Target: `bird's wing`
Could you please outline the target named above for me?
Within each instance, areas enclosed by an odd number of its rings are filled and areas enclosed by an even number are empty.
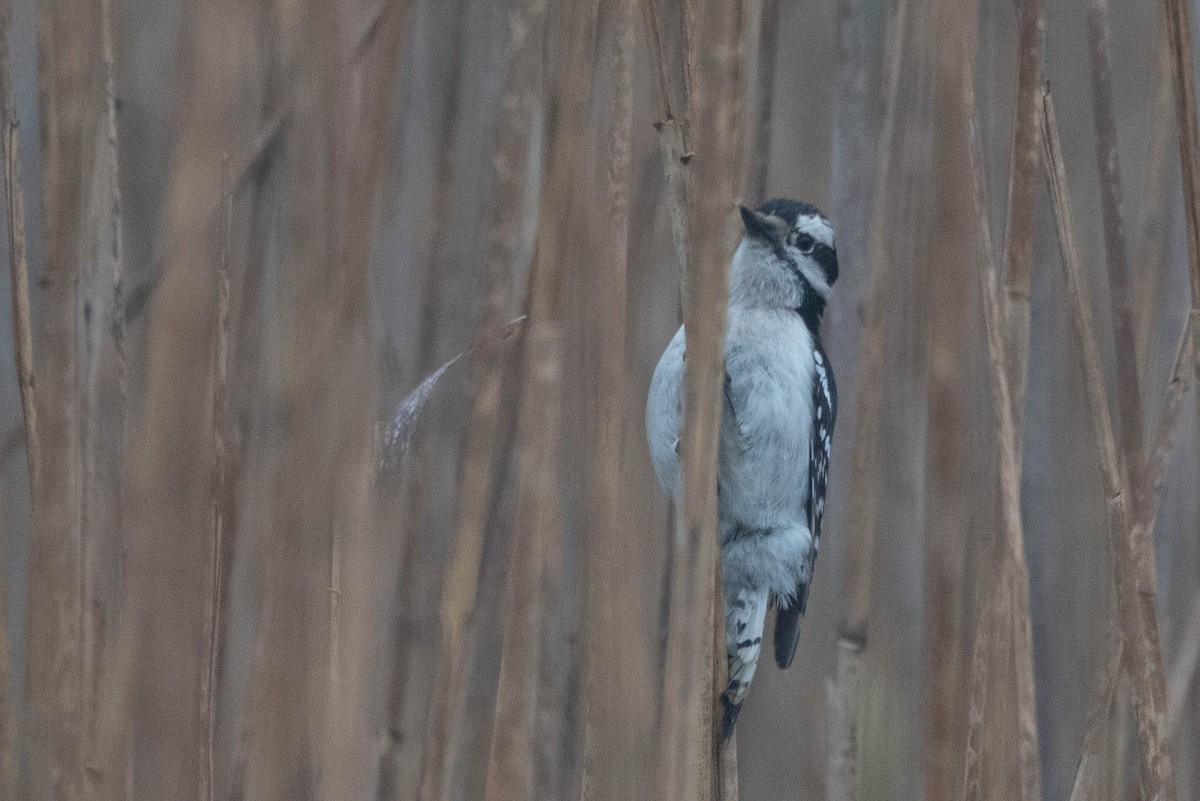
[[[809,451],[809,491],[805,506],[812,540],[806,579],[798,585],[790,604],[778,613],[775,630],[775,653],[777,665],[781,668],[789,667],[794,657],[798,639],[800,620],[806,610],[808,594],[819,546],[827,486],[832,437],[837,411],[837,392],[833,371],[826,356],[818,341],[814,348],[813,415]]]

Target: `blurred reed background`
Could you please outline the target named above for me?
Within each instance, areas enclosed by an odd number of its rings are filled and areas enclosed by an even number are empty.
[[[1200,328],[1200,180],[1190,25],[1185,1],[765,0],[377,0],[246,2],[227,0],[0,0],[2,100],[11,337],[0,342],[0,578],[0,794],[11,799],[586,799],[1085,799],[1200,800],[1200,423],[1193,328]],[[711,534],[725,270],[738,234],[736,209],[777,195],[814,201],[834,221],[842,266],[825,334],[842,395],[822,553],[795,666],[760,670],[732,744],[713,738],[717,554]],[[653,477],[640,421],[653,364],[682,318],[690,321],[686,500],[673,516]]]

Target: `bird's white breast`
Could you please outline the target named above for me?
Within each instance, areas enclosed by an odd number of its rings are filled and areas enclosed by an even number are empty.
[[[807,498],[809,451],[813,415],[812,402],[814,361],[812,336],[799,316],[788,310],[734,309],[730,310],[726,348],[729,389],[722,432],[719,484],[721,489],[720,508],[723,529],[731,524],[761,528],[787,528],[806,524],[804,504]]]
[[[799,316],[790,310],[745,309],[735,306],[730,308],[726,340],[726,371],[729,377],[723,412],[719,460],[720,514],[723,529],[728,521],[764,528],[805,525],[804,504],[807,494],[808,451],[812,420],[813,345],[810,333]],[[666,494],[678,500],[680,490],[677,443],[682,424],[684,331],[681,327],[663,354],[652,379],[646,412],[647,437],[657,476]]]

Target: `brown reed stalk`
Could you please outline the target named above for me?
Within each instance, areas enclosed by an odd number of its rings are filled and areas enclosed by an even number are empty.
[[[1181,339],[1153,443],[1141,474],[1144,483],[1142,504],[1134,527],[1144,532],[1144,538],[1151,542],[1161,486],[1173,446],[1183,400],[1194,372],[1193,357],[1194,332],[1200,319],[1200,313],[1193,311],[1189,316]],[[1098,792],[1101,771],[1105,769],[1103,748],[1110,723],[1108,713],[1119,678],[1124,649],[1119,620],[1115,608],[1109,611],[1109,623],[1104,647],[1105,665],[1097,674],[1086,724],[1084,741],[1077,766],[1071,801],[1083,801]],[[1174,719],[1168,715],[1168,726]]]
[[[12,18],[11,0],[0,0],[0,108],[3,114],[0,144],[3,149],[6,211],[13,328],[13,348],[22,407],[24,436],[30,486],[37,486],[39,469],[39,431],[35,401],[32,332],[23,193],[21,188],[18,125],[12,81],[12,56],[9,44]],[[7,583],[3,581],[0,612],[0,775],[5,793],[17,798],[23,788],[18,788],[19,768],[16,734],[18,729],[12,695],[12,668],[7,606]]]
[[[1133,304],[1125,220],[1123,210],[1112,80],[1107,0],[1091,0],[1088,11],[1088,35],[1096,142],[1096,157],[1099,170],[1109,293],[1112,301],[1112,318],[1117,378],[1121,452],[1130,494],[1131,509],[1138,513],[1145,501],[1145,488],[1142,478],[1145,451],[1142,394],[1140,389]]]
[[[636,0],[615,0],[610,17],[613,34],[613,86],[608,148],[609,247],[598,269],[589,270],[589,293],[597,366],[591,438],[594,444],[588,464],[585,599],[584,611],[585,665],[583,760],[580,793],[582,801],[619,798],[630,793],[625,765],[636,756],[624,700],[629,694],[623,690],[632,671],[616,610],[607,594],[620,579],[613,567],[612,553],[621,547],[621,449],[626,408],[624,385],[626,378],[626,301],[630,212],[634,23]]]
[[[9,44],[9,34],[11,27],[11,0],[0,0],[0,102],[3,106],[3,147],[13,324],[13,344],[22,409],[30,486],[36,486],[40,463],[40,431],[37,421],[29,282],[23,196],[20,179],[19,128],[12,83],[12,56]]]
[[[436,134],[439,145],[434,167],[433,190],[428,213],[420,228],[420,241],[416,252],[421,260],[419,269],[421,292],[417,346],[419,375],[426,375],[435,368],[440,303],[442,299],[441,282],[445,261],[442,257],[446,230],[451,221],[450,208],[455,162],[455,137],[459,126],[462,71],[465,59],[461,57],[465,23],[465,0],[455,0],[456,6],[450,16],[452,28],[450,52],[454,54],[446,82],[445,106],[441,113]],[[419,558],[419,550],[406,548],[405,558]]]
[[[552,606],[561,546],[557,479],[562,360],[563,264],[572,223],[573,184],[587,104],[585,82],[593,73],[597,3],[587,3],[556,19],[563,27],[550,27],[570,47],[561,63],[553,66],[547,79],[547,107],[553,111],[547,133],[548,148],[529,290],[529,322],[524,357],[517,442],[516,538],[510,551],[501,659],[485,792],[486,801],[506,801],[546,795],[555,779],[535,773],[534,764],[545,765],[537,739],[542,727],[557,728],[564,712],[554,665],[558,663],[557,644],[544,641],[542,628],[554,623],[550,616],[562,613],[557,605]]]
[[[1157,634],[1157,613],[1152,604],[1142,603],[1143,588],[1155,586],[1138,572],[1154,568],[1153,554],[1137,554],[1138,547],[1147,548],[1147,541],[1136,536],[1132,530],[1127,497],[1120,474],[1111,418],[1109,414],[1086,279],[1081,267],[1052,102],[1047,91],[1045,95],[1042,128],[1047,180],[1053,205],[1067,283],[1070,310],[1086,382],[1088,406],[1100,456],[1108,511],[1109,535],[1113,556],[1118,610],[1125,646],[1124,650],[1142,755],[1141,780],[1146,797],[1174,801],[1175,789],[1165,717],[1165,683]]]
[[[740,17],[736,6],[712,0],[695,4],[687,0],[683,3],[684,107],[696,115],[688,120],[690,140],[700,157],[691,165],[694,193],[687,197],[686,211],[690,239],[682,290],[688,356],[684,392],[685,419],[681,435],[680,456],[683,478],[682,501],[676,517],[672,560],[667,578],[669,615],[660,739],[660,797],[667,799],[700,799],[712,795],[715,742],[712,642],[716,621],[714,592],[718,586],[715,471],[720,414],[728,266],[735,239],[732,220],[740,147],[736,97],[741,88]],[[677,197],[671,196],[674,217],[685,215]]]
[[[766,194],[768,183],[778,53],[780,0],[762,0],[759,23],[757,69],[755,80],[757,99],[757,112],[755,121],[753,151],[751,155],[751,171],[746,193],[747,199],[756,204],[767,200]],[[839,21],[843,6],[852,4],[854,0],[839,5]],[[834,141],[835,149],[839,143],[835,136]]]
[[[106,797],[119,797],[132,759],[142,792],[159,797],[190,798],[196,797],[200,730],[198,695],[202,647],[204,574],[205,552],[212,521],[208,510],[211,438],[209,407],[218,233],[211,225],[211,208],[222,208],[221,167],[223,154],[234,150],[233,136],[246,94],[253,54],[233,35],[252,24],[249,12],[211,0],[194,8],[180,36],[184,70],[163,222],[163,240],[176,243],[163,262],[147,339],[145,413],[132,443],[124,474],[127,568],[121,594],[118,637],[106,675],[98,728],[105,751],[104,769],[115,779],[104,788]],[[125,753],[131,731],[154,748]],[[163,618],[173,621],[171,626],[154,625]]]
[[[495,202],[489,235],[488,294],[485,310],[476,331],[470,409],[466,425],[455,516],[454,542],[444,584],[440,614],[441,631],[438,658],[426,712],[419,795],[420,801],[446,801],[451,790],[450,780],[458,749],[457,730],[461,718],[467,667],[467,623],[476,599],[486,520],[492,492],[499,427],[498,415],[505,376],[504,350],[496,337],[510,306],[512,276],[517,272],[516,253],[534,104],[539,96],[537,80],[540,63],[540,38],[546,11],[546,0],[521,0],[510,17],[510,69],[495,160]]]
[[[101,109],[104,148],[96,150],[89,213],[91,259],[81,272],[79,289],[85,309],[91,310],[80,323],[82,353],[80,374],[82,487],[81,498],[83,683],[82,687],[84,776],[87,796],[96,797],[104,783],[118,780],[101,769],[102,744],[97,741],[100,690],[103,684],[119,589],[121,542],[121,514],[120,467],[127,441],[128,369],[125,342],[125,315],[123,291],[124,254],[116,113],[116,87],[114,41],[114,13],[111,0],[101,0],[99,7],[99,32],[103,87]]]
[[[1039,138],[1040,92],[1043,81],[1043,57],[1045,13],[1043,0],[1018,0],[1018,77],[1009,178],[1007,238],[1005,244],[1003,281],[1005,293],[1005,351],[1008,362],[1009,383],[1014,407],[1014,426],[1018,438],[1022,438],[1029,346],[1030,294],[1035,227],[1035,197],[1040,148]],[[1022,454],[1018,450],[1018,469]]]
[[[439,326],[442,321],[443,275],[445,268],[446,231],[451,229],[454,216],[450,207],[456,163],[455,141],[459,131],[461,85],[462,81],[466,7],[464,0],[456,0],[450,18],[449,52],[457,55],[451,58],[436,127],[437,152],[434,161],[431,197],[425,215],[419,222],[413,274],[419,288],[418,325],[415,346],[415,369],[418,376],[429,375],[437,367]],[[397,687],[392,713],[394,720],[402,720],[406,698],[413,694],[411,668],[426,661],[433,655],[417,634],[421,629],[419,618],[422,614],[421,583],[412,580],[412,576],[437,571],[441,567],[434,562],[435,552],[423,537],[414,536],[410,533],[403,540],[400,558],[403,579],[398,584],[399,621],[397,627],[392,683]],[[418,476],[407,482],[403,495],[395,485],[380,493],[383,515],[395,521],[390,525],[404,529],[403,522],[411,521],[414,531],[425,524],[429,514],[428,480],[426,476]],[[430,458],[422,440],[416,440],[414,457],[406,461],[408,472],[427,471]],[[373,104],[378,107],[385,97],[376,97]],[[399,754],[399,741],[390,750]],[[394,779],[386,777],[381,783],[391,784]]]
[[[1153,74],[1153,96],[1148,125],[1151,139],[1140,185],[1139,241],[1135,243],[1139,261],[1150,268],[1135,284],[1135,315],[1138,344],[1138,363],[1145,367],[1160,316],[1162,279],[1165,269],[1164,254],[1167,243],[1167,227],[1164,223],[1168,193],[1167,189],[1169,154],[1172,137],[1173,96],[1171,55],[1170,48],[1159,48]],[[1159,4],[1157,14],[1157,29],[1165,35],[1166,19],[1164,6]]]
[[[690,55],[687,46],[691,34],[687,31],[689,15],[694,15],[693,0],[681,0],[671,6],[680,8],[679,18],[668,18],[662,7],[664,0],[643,0],[643,6],[648,45],[659,88],[660,118],[655,124],[667,183],[668,205],[674,249],[678,268],[683,275],[687,272],[692,244],[689,234],[688,206],[691,192],[693,153],[690,129],[692,99]]]
[[[922,295],[926,408],[930,425],[925,437],[924,520],[922,555],[924,717],[922,759],[926,798],[949,801],[956,793],[961,767],[961,733],[964,720],[964,659],[968,627],[963,624],[967,538],[973,516],[971,506],[975,493],[971,479],[972,450],[968,438],[971,401],[968,382],[963,382],[963,365],[969,364],[974,353],[971,307],[965,300],[972,296],[975,218],[960,198],[967,189],[970,159],[960,76],[974,65],[977,15],[973,6],[949,0],[937,0],[927,5],[930,40],[938,43],[930,55],[933,149],[938,155],[932,171],[930,212],[937,234],[926,249],[929,279]]]
[[[1006,634],[1012,638],[1017,682],[1018,753],[1021,761],[1022,798],[1040,798],[1040,767],[1037,750],[1036,701],[1033,679],[1030,623],[1028,601],[1028,573],[1024,555],[1020,508],[1020,443],[1008,367],[1014,363],[1006,351],[1003,308],[986,203],[986,179],[974,97],[973,69],[962,70],[961,96],[971,167],[971,198],[982,262],[980,275],[993,411],[999,458],[1000,515],[1003,556],[1001,572],[986,602],[976,630],[971,669],[972,681],[968,716],[969,722],[962,798],[977,799],[982,790],[979,770],[984,706],[992,671],[1003,668],[998,658],[1000,641]]]
[[[342,488],[342,505],[332,523],[329,558],[329,594],[328,691],[325,728],[321,745],[321,795],[325,797],[364,798],[377,788],[373,769],[384,766],[375,736],[377,693],[386,669],[384,659],[363,659],[373,651],[379,631],[385,629],[399,577],[403,545],[416,538],[393,513],[395,483],[377,480],[381,460],[369,425],[356,426],[355,437],[361,437],[359,451],[344,454],[347,476]],[[335,138],[335,172],[345,204],[335,212],[338,235],[336,264],[351,297],[349,304],[361,332],[366,333],[369,323],[368,300],[372,258],[387,176],[391,176],[402,62],[407,51],[413,2],[406,0],[375,11],[351,49],[338,55],[343,65],[334,81],[334,95],[330,101],[336,119],[354,121]],[[371,373],[369,354],[362,365]],[[408,536],[396,537],[397,528]],[[370,341],[360,344],[370,350]]]
[[[839,277],[839,298],[848,297],[844,319],[850,319],[850,312],[861,299],[867,281],[861,279],[866,260],[870,180],[873,163],[872,147],[869,141],[867,24],[861,0],[838,0],[836,25],[838,58],[831,131],[831,200],[833,218],[837,226],[839,262],[848,265],[845,275]],[[858,375],[853,357],[858,341],[858,333],[855,326],[843,326],[838,330],[837,345],[847,357],[839,363],[838,378],[847,386],[853,386],[853,377]],[[847,409],[844,417],[839,417],[840,431],[852,430],[851,410]],[[847,295],[847,287],[854,287]]]
[[[221,616],[226,578],[223,572],[223,541],[226,524],[226,498],[230,490],[227,452],[230,440],[229,421],[228,380],[230,279],[229,275],[232,204],[225,173],[221,189],[225,197],[220,239],[221,255],[217,278],[217,297],[212,365],[211,453],[212,465],[209,505],[211,517],[209,572],[209,587],[205,599],[204,662],[200,688],[200,720],[202,725],[198,791],[199,801],[213,801],[215,793],[215,745],[217,725],[216,695],[221,636]],[[228,168],[228,157],[223,167]]]
[[[378,133],[368,122],[356,128],[352,160],[330,123],[346,114],[348,102],[340,66],[348,58],[336,48],[338,23],[327,3],[301,3],[292,37],[304,30],[329,30],[334,35],[314,46],[301,39],[281,41],[284,68],[294,76],[295,114],[287,146],[289,188],[296,199],[289,205],[286,270],[279,313],[282,338],[279,401],[286,412],[279,426],[278,463],[271,476],[273,542],[266,577],[263,669],[255,679],[263,698],[255,724],[248,783],[250,796],[272,799],[302,796],[364,797],[374,756],[360,743],[371,725],[362,713],[363,686],[376,669],[359,637],[365,599],[376,600],[384,558],[371,563],[374,530],[368,513],[377,456],[373,447],[377,401],[370,326],[368,266],[367,250],[360,240],[370,232],[374,192],[361,179],[363,158],[370,165],[378,155],[369,143]],[[355,577],[353,587],[330,586],[344,572]],[[314,781],[302,782],[305,772],[313,772]],[[366,200],[349,201],[359,191]]]
[[[8,621],[8,582],[4,574],[0,572],[0,792],[7,798],[18,798],[23,796],[19,784],[20,764],[17,748],[18,723],[11,690],[13,675],[11,642]],[[6,552],[4,536],[7,532],[0,530],[0,564],[8,564],[4,560]],[[0,505],[0,515],[5,510]]]
[[[884,328],[890,264],[887,240],[892,159],[898,147],[897,108],[901,68],[908,42],[909,0],[895,0],[888,23],[884,67],[884,113],[877,151],[879,156],[871,202],[872,216],[866,256],[870,277],[859,342],[858,375],[853,414],[854,422],[848,494],[857,500],[849,509],[844,585],[848,596],[835,647],[836,664],[833,682],[827,693],[829,707],[826,791],[828,801],[853,801],[858,798],[859,740],[858,718],[861,709],[868,622],[871,615],[872,581],[876,529],[878,525],[881,487],[879,446],[883,405]]]
[[[1013,429],[1016,442],[1022,442],[1028,364],[1030,311],[1029,300],[1034,242],[1036,174],[1039,161],[1039,123],[1045,19],[1043,0],[1022,0],[1018,4],[1018,77],[1009,178],[1007,235],[1004,254],[1004,350],[1012,410]],[[1005,627],[1011,632],[1018,732],[1018,760],[1021,794],[1025,800],[1041,798],[1040,765],[1037,742],[1036,712],[1030,619],[1028,577],[1021,539],[1005,524],[1003,530],[1005,568],[1000,579],[1011,583]],[[1018,446],[1015,453],[1018,484],[1020,478],[1021,450]],[[999,659],[999,652],[982,656],[987,660]],[[993,599],[984,603],[1000,603]]]
[[[43,2],[38,9],[39,78],[44,258],[39,285],[42,297],[37,354],[41,376],[36,393],[40,428],[40,465],[31,488],[32,526],[29,561],[27,708],[29,712],[29,792],[34,798],[55,794],[65,799],[81,798],[87,783],[84,771],[86,710],[84,637],[89,610],[83,601],[85,574],[82,508],[83,483],[81,389],[85,384],[85,355],[80,353],[82,318],[78,311],[84,255],[92,241],[86,202],[96,176],[95,144],[102,129],[102,71],[98,8],[83,12],[67,2]]]
[[[1197,108],[1189,11],[1187,4],[1179,0],[1164,0],[1167,20],[1168,49],[1171,56],[1182,179],[1184,194],[1193,309],[1200,309],[1200,124],[1196,120]]]
[[[1191,384],[1195,372],[1194,359],[1196,330],[1200,328],[1200,310],[1193,309],[1189,315],[1176,352],[1176,357],[1166,391],[1159,422],[1143,472],[1145,483],[1145,503],[1141,509],[1138,524],[1146,529],[1147,537],[1151,538],[1160,495],[1180,419],[1183,401]]]
[[[517,451],[518,487],[516,537],[510,557],[505,607],[502,654],[485,794],[486,801],[516,801],[534,797],[533,755],[536,721],[540,629],[546,610],[542,602],[542,574],[559,525],[557,492],[559,390],[561,375],[561,332],[552,310],[557,302],[539,295],[555,293],[557,262],[541,262],[535,266],[531,302],[531,319],[527,334]]]
[[[1106,640],[1101,652],[1104,656],[1093,683],[1094,689],[1086,717],[1084,738],[1075,773],[1069,801],[1085,801],[1098,798],[1102,791],[1107,767],[1104,763],[1106,742],[1109,732],[1109,711],[1115,701],[1119,683],[1124,648],[1119,627],[1114,624],[1106,627]],[[1111,610],[1109,614],[1111,618],[1116,619],[1116,610]]]

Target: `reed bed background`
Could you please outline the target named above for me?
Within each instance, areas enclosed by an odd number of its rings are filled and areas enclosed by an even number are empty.
[[[377,0],[253,2],[226,0],[0,0],[0,80],[11,338],[0,338],[0,797],[16,799],[360,799],[420,801],[838,799],[1200,801],[1200,310],[1200,157],[1192,38],[1200,17],[1185,1],[765,0]],[[824,542],[796,663],[788,673],[763,666],[731,742],[714,736],[715,689],[724,681],[713,480],[727,264],[739,234],[736,208],[778,196],[811,200],[833,218],[842,268],[824,335],[842,394]],[[643,401],[657,356],[683,319],[689,336],[684,500],[674,511],[657,490],[642,432]]]

